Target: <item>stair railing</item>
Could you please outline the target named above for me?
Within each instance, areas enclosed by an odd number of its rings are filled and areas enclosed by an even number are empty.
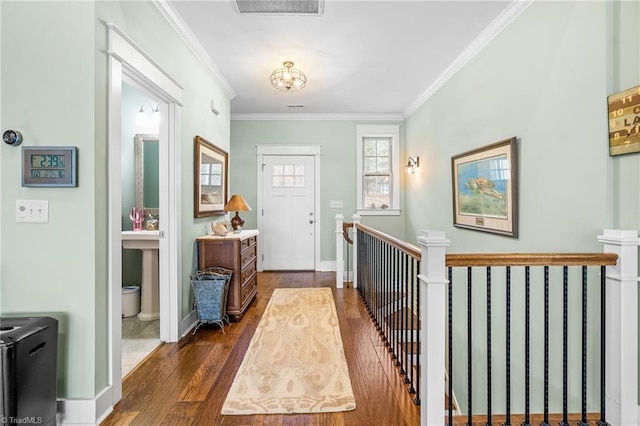
[[[414,402],[421,405],[421,424],[428,425],[459,424],[454,403],[443,406],[443,393],[434,390],[441,389],[455,401],[455,393],[463,394],[467,424],[477,424],[480,413],[484,424],[533,424],[548,425],[554,410],[549,408],[549,397],[561,393],[562,408],[557,415],[561,426],[577,420],[579,425],[638,424],[638,370],[637,261],[639,240],[637,231],[606,230],[598,240],[604,244],[604,253],[566,254],[445,254],[449,243],[443,232],[425,231],[417,238],[421,249],[362,225],[354,217],[354,284],[357,288],[410,391],[416,393]],[[532,346],[538,351],[544,346],[544,366],[532,365]],[[532,369],[543,369],[542,390],[532,386]],[[476,292],[481,295],[483,321],[477,321]],[[532,338],[532,324],[542,316],[543,320],[536,330],[536,338],[542,333],[543,342]],[[562,374],[557,374],[548,364],[561,356]],[[503,306],[494,306],[491,295],[497,292],[503,296]],[[561,324],[553,324],[555,306],[560,305]],[[472,398],[480,392],[483,405],[477,410]],[[578,365],[579,380],[571,381],[574,363]],[[545,309],[532,315],[532,306],[539,307],[541,297]],[[462,370],[466,391],[455,376]],[[561,329],[561,342],[557,346],[555,329]],[[496,386],[504,389],[501,395],[491,395]],[[571,324],[578,321],[580,331],[574,334]],[[523,342],[513,357],[514,341]],[[481,378],[474,370],[478,365],[484,365]],[[485,331],[482,340],[474,331],[477,327]],[[561,294],[556,302],[554,288]],[[591,307],[594,300],[599,305],[595,310]],[[455,352],[466,352],[462,358]],[[483,348],[478,357],[478,344]]]
[[[356,229],[353,238],[354,244],[354,283],[378,332],[406,385],[408,393],[415,394],[414,403],[420,404],[420,359],[419,355],[420,341],[419,287],[418,276],[420,269],[420,248],[368,227],[354,223]]]
[[[617,425],[638,424],[637,395],[637,318],[638,246],[640,242],[637,231],[606,230],[599,239],[604,245],[604,253],[564,254],[444,254],[449,243],[444,233],[426,231],[418,238],[422,253],[423,318],[425,324],[423,344],[423,380],[431,390],[444,387],[444,370],[448,368],[450,389],[455,383],[463,401],[467,424],[513,424],[531,425],[534,419],[542,425],[550,425],[550,386],[557,398],[552,405],[562,407],[556,418],[559,425],[578,424]],[[459,424],[462,420],[449,411],[446,417],[442,416],[442,399],[428,393],[421,406],[421,422],[426,425]],[[542,377],[532,376],[531,354],[533,345],[543,350],[543,365],[536,366]],[[491,294],[503,294],[503,315],[496,319]],[[561,317],[560,324],[550,324],[550,297],[558,311],[554,314]],[[534,342],[532,337],[533,316],[544,319]],[[544,305],[542,313],[531,314],[533,290],[537,291],[537,306]],[[549,360],[561,359],[561,372],[550,373]],[[517,338],[523,356],[511,357]],[[587,294],[595,295],[596,309],[589,308]],[[472,399],[482,395],[483,403],[478,410]],[[570,322],[579,324],[579,333],[571,334]],[[504,357],[504,364],[492,360],[492,353]],[[580,374],[570,374],[570,365],[577,365]],[[543,383],[542,389],[533,387],[532,378]],[[492,386],[492,378],[499,374],[502,382]],[[483,365],[483,377],[473,373]],[[492,395],[492,390],[503,390],[503,395]],[[596,273],[589,278],[587,270],[594,268]],[[491,347],[495,341],[500,342],[499,350]],[[556,301],[553,294],[555,288],[560,293]],[[500,407],[492,412],[494,401]],[[456,375],[462,375],[464,380],[456,380]],[[534,268],[542,268],[542,272],[534,272]],[[473,333],[479,328],[485,332]],[[517,312],[519,321],[514,321]]]

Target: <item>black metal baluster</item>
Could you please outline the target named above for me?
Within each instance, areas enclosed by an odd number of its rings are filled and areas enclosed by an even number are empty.
[[[414,355],[413,350],[413,343],[415,340],[416,330],[414,320],[415,314],[411,308],[410,322],[411,338],[411,344],[407,346],[407,352],[409,355],[405,367],[406,369],[405,382],[409,384],[408,392],[411,394],[415,393],[415,390],[413,382],[413,370],[411,367],[411,361]],[[415,259],[412,258],[410,276],[411,283],[410,290],[410,306],[413,307],[415,296],[416,277],[417,273],[415,266]]]
[[[413,365],[407,366],[415,373],[414,376],[416,395],[414,399],[414,404],[420,404],[420,374],[417,374],[420,368],[420,332],[421,326],[419,318],[421,313],[420,308],[420,283],[416,275],[416,297],[413,303],[416,307],[416,316],[417,320],[415,333],[416,339],[416,344],[411,346],[414,348],[414,354],[413,358],[415,361],[415,366]],[[420,261],[416,261],[416,271],[420,271]]]
[[[600,352],[601,352],[600,359],[600,418],[597,423],[598,426],[609,426],[606,420],[605,411],[606,404],[605,385],[605,375],[606,333],[606,266],[601,266],[600,272],[601,280],[600,285],[601,299],[600,316],[601,323],[600,325],[601,329]]]
[[[387,245],[388,256],[387,273],[387,277],[388,281],[386,286],[385,319],[388,349],[393,359],[395,356],[393,345],[392,332],[393,334],[391,321],[393,310],[395,303],[393,299],[393,276],[395,271],[394,254],[394,247]]]
[[[582,265],[582,357],[581,355],[582,363],[582,399],[581,420],[578,424],[578,426],[589,426],[586,418],[587,400],[587,267]]]
[[[359,281],[362,281],[362,286],[361,295],[363,296],[365,305],[368,312],[369,308],[369,299],[368,290],[370,285],[371,269],[371,257],[369,239],[369,235],[361,231],[357,231],[359,232],[359,242],[362,241],[362,253],[366,258],[366,262],[362,269],[365,274],[366,272],[366,277],[359,277]],[[357,256],[360,257],[360,254]]]
[[[381,285],[380,283],[382,280],[380,271],[382,270],[381,266],[383,262],[379,259],[382,257],[382,243],[380,240],[376,240],[376,264],[375,268],[376,274],[375,302],[373,305],[373,315],[375,319],[376,328],[379,334],[381,330],[380,321],[380,292]]]
[[[525,417],[522,426],[530,426],[530,267],[525,265]]]
[[[448,267],[448,281],[447,289],[448,295],[447,299],[448,307],[448,394],[449,398],[448,415],[448,426],[453,426],[453,346],[453,313],[452,274],[452,267]]]
[[[544,266],[544,419],[540,426],[550,426],[549,423],[549,266]]]
[[[389,327],[390,291],[391,273],[390,261],[391,257],[391,246],[386,243],[383,243],[384,250],[383,269],[384,272],[381,313],[381,317],[383,328],[383,341],[387,347],[388,352],[391,352],[391,348],[390,344],[389,335],[390,328]]]
[[[563,265],[563,366],[562,379],[563,397],[562,395],[563,403],[563,416],[562,421],[558,424],[561,426],[569,426],[568,419],[568,383],[567,385],[568,377],[568,267]]]
[[[375,242],[371,236],[372,235],[368,235],[369,242],[368,246],[369,260],[369,274],[368,278],[367,301],[367,309],[370,317],[372,313],[373,299],[373,294],[372,294],[375,283],[375,267],[374,263],[375,261],[374,257],[375,249]]]
[[[365,297],[365,302],[367,310],[370,314],[370,290],[372,279],[372,256],[371,249],[372,251],[370,235],[362,232],[363,236],[365,237],[361,239],[364,241],[366,237],[366,249],[367,263],[365,271],[366,271],[367,275],[365,282],[365,286],[363,290]]]
[[[505,426],[510,426],[511,414],[511,354],[510,350],[511,344],[511,267],[507,265],[506,270],[506,401]]]
[[[400,288],[402,277],[401,267],[402,263],[402,259],[404,255],[400,250],[396,250],[395,263],[395,267],[394,298],[394,304],[393,327],[394,349],[395,365],[398,366],[401,364],[401,336],[400,319],[401,311],[403,308],[402,298],[400,296]]]
[[[407,312],[408,302],[409,269],[409,257],[405,255],[403,258],[403,268],[404,274],[401,295],[403,301],[402,306],[401,315],[403,339],[402,340],[403,349],[400,355],[401,360],[400,374],[402,375],[406,374],[402,360],[403,358],[406,364],[407,356],[407,346],[409,341],[408,318]]]
[[[398,250],[398,257],[397,261],[398,269],[396,273],[396,277],[397,281],[396,286],[396,303],[399,307],[398,313],[396,316],[396,339],[397,345],[396,350],[398,353],[398,357],[402,362],[402,335],[403,331],[402,320],[402,315],[404,314],[405,302],[404,298],[402,296],[402,263],[404,259],[407,255],[404,253]],[[401,374],[405,374],[402,371]]]
[[[472,268],[468,266],[467,271],[467,371],[468,376],[467,381],[467,388],[468,396],[467,394],[468,410],[468,426],[472,426],[473,423],[472,418]]]
[[[487,344],[486,342],[487,350],[487,419],[486,426],[492,426],[492,382],[491,353],[491,302],[491,267],[487,267],[486,272],[487,276],[486,280],[487,284],[486,294],[487,314]]]

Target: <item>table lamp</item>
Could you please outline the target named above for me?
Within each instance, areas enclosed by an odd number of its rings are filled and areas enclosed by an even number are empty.
[[[239,232],[244,224],[244,220],[239,216],[238,211],[251,211],[250,207],[245,200],[241,195],[236,194],[232,196],[223,209],[228,212],[230,211],[234,211],[236,212],[235,216],[231,219],[231,224],[234,231]]]

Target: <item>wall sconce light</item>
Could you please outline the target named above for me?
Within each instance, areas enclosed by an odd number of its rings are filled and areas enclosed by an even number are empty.
[[[136,125],[140,127],[148,126],[150,121],[152,124],[157,125],[159,124],[160,118],[159,106],[157,104],[155,110],[150,106],[144,103],[137,114],[136,119]],[[145,106],[149,109],[150,113],[145,112]]]
[[[419,157],[417,156],[415,157],[410,157],[409,156],[407,165],[405,166],[406,170],[406,173],[410,174],[414,174],[415,173],[417,168],[419,168]]]

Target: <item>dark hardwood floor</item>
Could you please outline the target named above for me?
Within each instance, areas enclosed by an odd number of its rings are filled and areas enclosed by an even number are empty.
[[[226,335],[216,325],[200,327],[195,335],[190,334],[176,343],[162,345],[124,379],[123,386],[123,397],[102,425],[292,425],[342,425],[383,426],[420,425],[420,409],[414,403],[385,346],[379,337],[359,296],[353,288],[336,289],[334,272],[263,272],[258,276],[258,295],[241,320],[225,327]],[[329,287],[333,289],[344,347],[357,406],[355,411],[306,415],[278,415],[222,416],[220,410],[254,332],[274,289],[283,287]]]

